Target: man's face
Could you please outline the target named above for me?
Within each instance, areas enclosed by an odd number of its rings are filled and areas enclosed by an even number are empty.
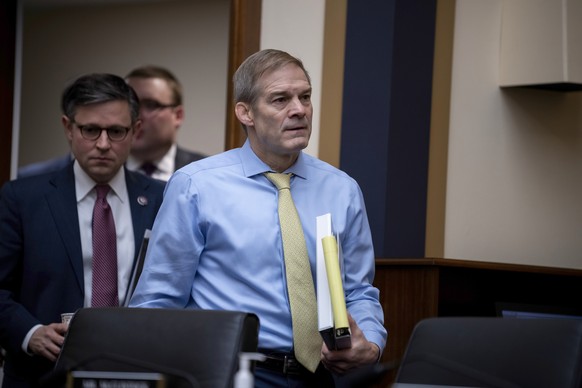
[[[140,118],[142,122],[142,130],[136,137],[132,149],[132,153],[141,159],[152,160],[162,156],[175,141],[178,129],[183,122],[184,114],[182,105],[173,107],[174,102],[171,89],[165,80],[158,78],[142,78],[134,77],[127,80],[128,84],[134,89],[140,101]]]
[[[62,122],[74,156],[84,171],[97,183],[108,183],[125,162],[130,151],[135,131],[139,129],[139,122],[132,128],[129,104],[125,101],[112,101],[103,103],[77,107],[75,116],[72,121],[67,116],[62,116]],[[101,131],[97,140],[89,140],[83,137],[80,127],[89,128],[115,128],[118,132],[126,128],[130,128],[124,139],[119,141],[110,140],[106,130]]]
[[[242,103],[237,104],[237,116],[241,122],[247,126],[247,133],[253,149],[257,156],[272,167],[283,164],[287,167],[295,161],[300,151],[307,147],[311,132],[312,115],[311,92],[311,87],[306,76],[300,67],[290,64],[280,69],[265,73],[259,81],[260,94],[254,106]]]

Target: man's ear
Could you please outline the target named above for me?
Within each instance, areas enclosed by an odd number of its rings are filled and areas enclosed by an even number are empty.
[[[184,109],[183,105],[180,105],[172,109],[174,109],[175,124],[176,128],[179,128],[182,124],[184,120],[185,116],[184,113]]]
[[[64,114],[61,118],[61,122],[64,128],[65,135],[69,143],[69,145],[72,141],[73,137],[73,132],[72,134],[73,128],[73,122],[65,115]]]
[[[133,131],[132,138],[132,142],[142,136],[143,131],[142,126],[142,121],[143,120],[139,119],[133,124]]]
[[[248,126],[252,126],[254,125],[253,116],[250,107],[247,103],[239,102],[235,104],[235,112],[236,116],[243,126],[248,127]]]

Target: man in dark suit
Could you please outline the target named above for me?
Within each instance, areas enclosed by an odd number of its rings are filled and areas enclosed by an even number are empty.
[[[139,104],[136,94],[121,77],[108,74],[91,74],[78,79],[65,89],[62,99],[62,122],[75,159],[56,172],[10,181],[0,190],[0,346],[6,350],[3,387],[36,387],[41,377],[51,371],[60,352],[67,326],[61,319],[61,313],[71,313],[82,307],[113,306],[123,303],[131,273],[145,230],[151,228],[162,199],[164,183],[127,170],[124,166],[134,137],[140,129]],[[104,209],[115,226],[97,227],[98,209]],[[106,256],[113,259],[101,267],[95,266],[105,246],[115,246]],[[98,237],[110,231],[111,244],[101,244]],[[105,288],[111,301],[103,302],[99,298]],[[98,274],[112,268],[106,280]]]
[[[168,180],[173,172],[193,161],[199,160],[206,156],[200,153],[190,151],[178,146],[176,142],[178,131],[184,121],[184,110],[181,85],[177,78],[167,69],[157,66],[144,66],[132,70],[126,77],[126,81],[136,92],[140,101],[140,118],[142,122],[142,130],[134,142],[127,166],[130,170],[140,170],[156,179]]]

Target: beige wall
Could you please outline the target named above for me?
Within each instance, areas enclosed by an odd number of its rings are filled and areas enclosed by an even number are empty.
[[[452,76],[447,178],[444,256],[449,258],[525,264],[582,269],[582,92],[563,93],[526,89],[500,89],[498,85],[501,24],[503,0],[476,1],[472,0],[457,0]]]
[[[131,68],[144,64],[157,64],[170,68],[182,82],[185,90],[186,119],[179,133],[179,142],[185,147],[211,154],[224,151],[228,48],[229,0],[167,0],[162,2],[136,4],[35,9],[25,6],[23,14],[23,58],[19,166],[66,153],[68,149],[60,122],[59,96],[66,82],[81,74],[89,72],[111,72],[124,76]]]
[[[314,109],[312,135],[308,146],[305,151],[314,156],[318,156],[320,119],[322,84],[323,56],[323,42],[325,11],[325,0],[295,0],[291,1],[271,0],[263,0],[262,5],[261,40],[261,49],[272,48],[283,50],[301,59],[309,73],[313,88],[312,98]]]

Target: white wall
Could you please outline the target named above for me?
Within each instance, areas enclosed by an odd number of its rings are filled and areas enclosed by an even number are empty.
[[[503,0],[457,0],[452,77],[445,235],[445,257],[449,258],[513,263],[582,269],[582,92],[564,93],[525,89],[518,90],[500,89],[498,85],[501,24]]]
[[[68,81],[84,73],[93,72],[111,72],[123,76],[134,67],[146,64],[155,64],[169,67],[184,85],[186,119],[179,133],[179,143],[188,148],[210,154],[223,151],[225,138],[229,16],[230,8],[228,0],[168,0],[161,2],[151,2],[101,6],[75,6],[40,9],[24,6],[22,91],[19,166],[66,153],[68,148],[60,122],[60,94]]]
[[[286,51],[302,60],[310,76],[313,88],[312,99],[314,111],[313,116],[313,126],[311,138],[308,146],[305,151],[314,156],[318,157],[319,140],[323,58],[323,45],[325,10],[325,0],[295,0],[291,1],[271,0],[263,0],[262,5],[261,40],[260,49],[274,48]]]

